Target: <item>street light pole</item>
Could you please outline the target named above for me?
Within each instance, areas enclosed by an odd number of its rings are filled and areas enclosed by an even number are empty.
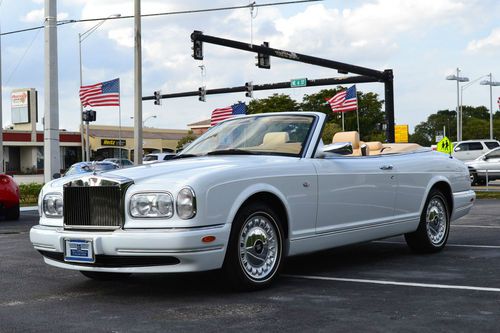
[[[463,94],[465,89],[469,87],[476,82],[483,78],[489,76],[487,75],[483,75],[473,80],[462,86],[461,85],[460,104],[460,133],[463,134]]]
[[[490,134],[490,139],[493,139],[493,110],[492,91],[492,87],[495,86],[500,86],[500,82],[494,82],[492,79],[492,73],[491,73],[487,76],[489,76],[489,80],[485,80],[480,82],[480,85],[489,85],[490,87],[490,124],[489,128]]]
[[[121,14],[112,14],[89,29],[83,33],[78,33],[79,41],[79,58],[80,80],[80,88],[83,84],[82,65],[82,50],[81,45],[83,41],[87,38],[103,24],[109,19],[121,17]],[[83,139],[84,135],[83,134],[84,125],[82,113],[83,113],[83,105],[80,103],[81,134],[82,150],[82,161],[86,160],[90,162],[90,155],[89,132],[89,121],[86,122],[86,133],[85,148],[83,145],[84,140]]]
[[[465,82],[469,81],[469,78],[465,77],[460,77],[460,70],[457,66],[456,72],[457,70],[457,75],[450,75],[445,78],[448,80],[456,80],[457,82],[457,105],[456,109],[457,127],[457,141],[462,141],[461,124],[460,95],[459,82]]]
[[[134,135],[135,139],[134,150],[134,164],[138,165],[142,164],[143,146],[142,116],[142,64],[141,35],[141,13],[140,0],[134,0],[134,50],[135,48],[134,57],[134,118]]]

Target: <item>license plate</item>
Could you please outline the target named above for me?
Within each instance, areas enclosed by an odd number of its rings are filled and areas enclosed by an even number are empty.
[[[84,262],[91,263],[95,262],[92,240],[87,240],[65,239],[65,253],[64,260],[72,262]]]

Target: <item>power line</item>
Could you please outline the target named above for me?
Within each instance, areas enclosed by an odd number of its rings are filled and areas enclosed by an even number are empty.
[[[251,4],[239,6],[222,7],[193,10],[187,10],[168,12],[157,13],[147,14],[142,14],[141,17],[151,17],[172,15],[187,14],[201,13],[205,12],[224,11],[239,9],[250,8],[264,7],[295,4],[315,2],[324,1],[322,0],[297,0],[295,1],[288,1],[273,3],[255,4]],[[133,14],[127,16],[123,16],[112,18],[107,17],[103,18],[84,19],[76,20],[71,20],[59,21],[57,24],[58,26],[67,24],[97,21],[105,20],[114,20],[134,18]],[[1,36],[25,32],[44,28],[44,25],[23,29],[5,32],[0,34]]]
[[[13,69],[8,77],[8,78],[5,83],[5,85],[9,85],[8,84],[20,65],[23,61],[26,55],[31,48],[34,42],[38,36],[40,31],[39,29],[34,36],[34,37],[27,48],[25,50],[23,54],[16,65]]]

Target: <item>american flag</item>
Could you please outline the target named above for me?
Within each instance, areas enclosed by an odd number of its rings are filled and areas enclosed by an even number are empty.
[[[226,119],[231,118],[237,115],[242,115],[246,114],[246,104],[242,102],[223,108],[218,108],[212,111],[211,120],[211,126],[213,126]]]
[[[88,106],[92,107],[107,106],[120,106],[120,90],[119,79],[115,79],[109,81],[98,83],[93,85],[81,86],[80,89],[80,96],[81,102],[84,107]]]
[[[326,100],[329,104],[333,112],[344,112],[357,110],[358,104],[357,106],[357,101],[356,86],[354,85],[349,88],[338,93],[334,96]]]

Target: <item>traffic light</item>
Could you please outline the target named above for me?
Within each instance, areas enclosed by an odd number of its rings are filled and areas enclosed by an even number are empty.
[[[94,110],[86,110],[82,112],[82,120],[87,122],[91,122],[96,121],[96,111]]]
[[[196,35],[201,34],[203,33],[200,31],[194,31],[192,35],[191,34],[191,38],[193,42],[193,48],[192,46],[193,53],[192,55],[195,60],[203,60],[203,42],[198,40],[196,40]]]
[[[246,91],[245,96],[251,98],[253,98],[253,83],[251,80],[250,82],[246,82],[245,85]]]
[[[154,96],[155,100],[154,101],[154,105],[161,105],[161,91],[154,91]]]
[[[201,101],[205,102],[206,100],[206,89],[204,85],[203,87],[199,87],[199,101]]]
[[[258,54],[256,58],[257,60],[256,66],[260,68],[270,69],[270,57],[271,56],[259,53]],[[264,43],[260,46],[266,47],[269,47],[269,43],[267,42],[262,42]]]

